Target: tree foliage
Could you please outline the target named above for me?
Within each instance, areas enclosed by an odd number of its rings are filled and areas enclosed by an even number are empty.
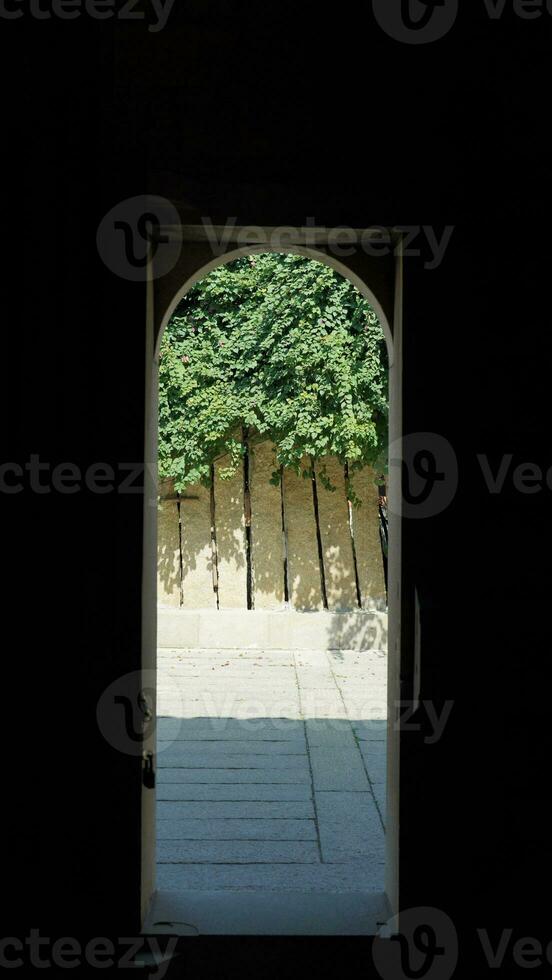
[[[173,479],[178,492],[197,482],[209,483],[212,461],[225,456],[228,464],[220,473],[222,479],[234,473],[244,453],[243,429],[250,433],[252,440],[272,440],[275,446],[275,483],[282,465],[303,473],[305,456],[315,460],[331,453],[352,469],[368,463],[375,465],[385,445],[387,422],[387,374],[386,349],[377,315],[351,282],[322,263],[297,255],[268,253],[242,257],[212,271],[186,294],[167,326],[160,350],[159,476]]]

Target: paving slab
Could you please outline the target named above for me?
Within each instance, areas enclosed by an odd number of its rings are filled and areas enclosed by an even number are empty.
[[[249,802],[236,801],[226,802],[172,802],[159,801],[156,808],[158,820],[191,818],[204,820],[222,818],[228,819],[253,818],[261,818],[310,819],[314,818],[314,809],[311,801],[277,802],[253,801]]]
[[[179,709],[175,712],[172,707],[165,705],[157,705],[158,718],[179,719],[186,722],[187,727],[196,724],[207,725],[214,730],[224,731],[224,726],[238,725],[248,731],[262,731],[271,727],[283,731],[294,726],[301,728],[302,718],[298,711],[298,705],[294,705],[292,713],[281,710],[278,704],[270,703],[270,711],[264,713],[260,712],[253,706],[246,710],[247,706],[241,703],[233,705],[240,710],[212,712],[212,703],[206,712],[206,705],[198,701],[189,702],[184,697],[176,707]]]
[[[364,676],[356,678],[336,676],[336,685],[343,694],[351,695],[369,702],[379,703],[387,706],[387,689],[386,685]]]
[[[187,695],[183,692],[181,697],[159,698],[157,707],[161,716],[189,719],[208,716],[215,719],[238,717],[255,720],[261,717],[280,717],[284,715],[290,718],[302,718],[299,696],[295,694],[282,697],[269,692],[261,696],[251,692],[246,696],[206,690],[201,696]],[[324,707],[325,703],[318,699],[313,702],[312,712]],[[340,702],[331,702],[327,708],[333,712],[339,709]]]
[[[330,719],[307,719],[305,723],[308,744],[310,748],[321,747],[357,750],[357,740],[351,725],[349,721]]]
[[[294,652],[293,656],[296,667],[309,669],[320,668],[327,671],[329,664],[328,651],[324,650],[299,650]]]
[[[157,784],[173,783],[210,785],[215,784],[227,784],[241,785],[246,784],[269,785],[306,785],[311,786],[311,775],[308,767],[290,769],[258,768],[181,768],[169,766],[164,769],[161,757],[158,761]]]
[[[206,719],[202,721],[192,721],[188,719],[159,717],[157,721],[157,735],[162,740],[176,739],[193,741],[207,739],[215,741],[223,739],[227,741],[256,740],[304,742],[304,727],[300,720],[282,722],[274,719]]]
[[[268,784],[248,783],[225,783],[217,784],[172,783],[159,782],[157,789],[157,801],[264,801],[275,802],[298,801],[307,801],[312,799],[312,791],[309,783],[301,784],[290,784],[272,783]]]
[[[360,750],[367,770],[369,779],[372,784],[386,783],[387,769],[387,758],[386,743],[381,741],[375,741],[363,740],[359,742]]]
[[[387,675],[386,670],[382,670],[378,664],[370,663],[364,663],[352,664],[333,661],[331,664],[333,673],[336,678],[343,679],[359,680],[359,681],[377,685],[386,685]]]
[[[329,892],[338,894],[346,892],[366,893],[371,892],[383,892],[385,887],[385,864],[374,859],[359,860],[349,864],[271,865],[203,865],[199,864],[175,865],[158,865],[157,888],[179,891],[190,890],[211,890],[226,889],[233,890],[305,892],[310,896],[314,892]]]
[[[161,686],[157,694],[159,703],[171,703],[171,701],[179,701],[183,698],[189,700],[199,700],[207,695],[220,704],[252,700],[259,702],[259,708],[262,712],[263,701],[268,700],[271,696],[279,701],[287,700],[294,705],[299,694],[295,682],[285,685],[269,683],[253,685],[242,681],[238,684],[234,683],[235,679],[230,679],[226,682],[220,681],[209,684],[201,680],[197,683],[185,684],[175,684],[171,687]],[[227,711],[227,715],[231,715],[233,711]],[[333,689],[338,690],[335,684]]]
[[[365,791],[370,788],[361,755],[357,747],[351,748],[324,745],[311,747],[310,758],[313,777],[313,785],[315,790],[343,791],[348,790]]]
[[[368,651],[335,650],[189,649],[164,649],[159,664],[157,748],[157,887],[182,894],[258,895],[263,894],[378,894],[384,890],[385,850],[384,846],[386,737],[386,658],[378,648]],[[318,627],[302,618],[298,628],[305,646]]]
[[[268,673],[272,676],[285,678],[296,669],[294,660],[288,656],[288,660],[266,660],[247,658],[224,659],[218,658],[209,658],[159,661],[159,665],[168,676],[183,677],[193,676],[214,677],[224,677],[229,675],[244,676],[251,674],[255,676]]]
[[[230,661],[231,662],[257,662],[261,661],[278,664],[288,664],[293,663],[293,651],[273,649],[269,650],[233,650],[201,649],[197,648],[183,649],[177,648],[173,649],[158,649],[158,663],[186,663],[191,662],[214,663]]]
[[[157,747],[158,751],[157,759],[158,765],[163,767],[198,768],[263,769],[269,765],[275,770],[285,770],[306,769],[308,765],[307,753],[282,755],[275,752],[270,753],[248,752],[235,753],[210,751],[202,748],[194,752],[185,752],[187,743],[169,742],[160,742]]]
[[[386,803],[387,797],[387,788],[385,783],[377,783],[372,786],[372,791],[376,799],[384,827],[386,822],[386,811],[387,807]]]
[[[301,691],[301,711],[303,719],[332,718],[349,720],[349,715],[348,710],[338,689],[319,689],[318,690],[310,689]]]
[[[336,681],[330,669],[325,670],[297,667],[297,679],[301,690],[318,689],[324,689],[335,690],[337,687]]]
[[[319,830],[322,858],[325,863],[349,863],[359,858],[385,861],[385,838],[378,809],[370,792],[355,793],[351,792],[315,792],[315,799]]]
[[[317,863],[319,859],[318,843],[310,841],[274,841],[258,840],[250,841],[238,840],[220,841],[161,841],[158,845],[158,864],[168,863],[173,864],[191,863],[228,864],[300,864]]]
[[[273,668],[260,668],[257,673],[251,676],[251,672],[245,670],[225,673],[219,669],[213,669],[209,677],[205,672],[196,674],[182,673],[175,670],[167,672],[159,686],[161,690],[181,689],[186,691],[206,688],[215,689],[227,684],[234,690],[262,690],[273,685],[278,689],[285,690],[291,686],[296,686],[295,670],[291,668],[284,673],[279,669],[275,677],[267,676],[268,671],[277,669]]]
[[[359,720],[351,719],[351,726],[355,734],[359,741],[366,740],[386,741],[387,735],[388,723],[387,719],[371,719]]]
[[[252,739],[242,738],[241,740],[235,739],[226,740],[222,739],[189,739],[181,740],[177,748],[182,764],[186,764],[188,760],[199,757],[207,759],[215,755],[233,757],[237,755],[248,755],[279,756],[306,757],[306,744],[305,739],[286,740]]]
[[[159,841],[176,840],[216,840],[220,841],[224,839],[317,841],[317,831],[314,819],[254,819],[248,818],[228,820],[224,819],[198,819],[164,820],[159,824]]]
[[[346,713],[348,718],[352,720],[386,720],[388,711],[386,701],[363,697],[357,693],[351,693],[347,692],[342,695]]]

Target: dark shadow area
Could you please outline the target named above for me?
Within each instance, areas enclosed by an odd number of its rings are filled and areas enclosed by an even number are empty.
[[[171,481],[161,481],[159,488],[159,500],[157,518],[157,537],[158,541],[157,558],[157,568],[158,580],[166,594],[180,596],[182,580],[181,567],[181,547],[179,519],[179,505],[178,496],[174,491]]]
[[[166,889],[350,892],[380,892],[384,888],[385,842],[385,720],[380,718],[346,721],[334,718],[298,720],[268,717],[197,717],[188,719],[164,716],[158,719],[157,792],[157,888]],[[346,771],[335,766],[338,760],[350,763]]]

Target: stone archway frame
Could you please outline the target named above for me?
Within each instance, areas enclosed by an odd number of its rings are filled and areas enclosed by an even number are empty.
[[[146,350],[146,415],[143,571],[142,584],[142,668],[150,677],[156,666],[157,440],[158,351],[163,333],[178,304],[190,288],[216,268],[242,256],[272,251],[299,254],[327,265],[352,282],[378,314],[387,345],[389,364],[389,441],[396,447],[402,437],[402,325],[403,265],[401,238],[389,229],[388,240],[393,242],[393,250],[379,257],[363,252],[361,244],[349,255],[338,259],[330,253],[328,240],[331,229],[298,229],[295,241],[274,245],[272,241],[275,229],[266,229],[261,237],[255,228],[255,241],[235,247],[237,237],[246,235],[246,229],[235,227],[218,255],[213,256],[212,240],[204,226],[181,225],[158,229],[158,234],[178,239],[182,244],[179,258],[171,272],[156,280],[154,260],[150,260],[148,270]],[[395,721],[401,696],[400,684],[402,649],[401,640],[402,578],[401,557],[402,525],[400,481],[397,477],[400,467],[390,470],[389,495],[392,503],[389,526],[389,546],[388,720],[386,862],[386,896],[390,915],[399,914],[399,828],[400,730]],[[142,805],[142,845],[141,908],[144,921],[155,885],[155,839],[154,794],[145,790]],[[371,228],[356,232],[358,242],[370,240]],[[382,228],[373,231],[373,242],[382,241]]]
[[[236,241],[247,237],[247,228],[233,228],[232,234],[223,246],[218,246],[219,254],[213,257],[212,235],[219,240],[224,231],[216,227],[190,226],[171,226],[158,229],[158,237],[178,238],[182,245],[180,257],[173,269],[159,280],[155,279],[155,259],[152,265],[155,306],[155,354],[157,355],[162,336],[180,301],[193,286],[215,269],[241,257],[269,252],[301,255],[312,260],[323,263],[351,282],[374,309],[379,318],[387,348],[389,368],[393,367],[394,351],[392,324],[394,319],[394,296],[388,295],[380,300],[377,287],[385,283],[385,275],[378,275],[385,258],[389,265],[396,260],[400,247],[400,239],[389,230],[389,251],[378,258],[372,254],[363,253],[362,244],[348,247],[351,252],[350,256],[338,258],[331,253],[328,242],[333,229],[295,229],[296,242],[285,244],[273,244],[277,229],[263,229],[264,242],[255,241],[235,248]],[[371,229],[352,231],[359,243],[366,241]],[[373,229],[374,242],[382,239],[382,229]],[[317,238],[316,245],[305,243],[306,239]],[[292,229],[286,229],[290,239]],[[253,229],[258,233],[262,229]],[[358,273],[360,268],[364,275]]]

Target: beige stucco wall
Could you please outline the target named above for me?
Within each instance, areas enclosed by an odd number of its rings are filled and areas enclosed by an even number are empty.
[[[270,483],[273,471],[278,468],[271,443],[266,442],[253,446],[250,456],[250,482],[252,519],[251,538],[254,608],[259,609],[280,609],[284,602],[284,553],[281,514],[281,497],[280,488]]]
[[[320,528],[324,558],[324,564],[328,609],[336,611],[358,607],[352,545],[345,485],[344,468],[335,457],[325,457],[315,466],[318,474],[325,465],[326,474],[336,491],[327,491],[318,476],[317,481],[318,503]]]
[[[360,508],[353,508],[353,526],[358,573],[363,606],[369,605],[369,599],[385,599],[385,585],[379,531],[378,502],[378,490],[374,472],[369,466],[351,475],[352,486],[362,502]]]
[[[215,515],[219,589],[219,608],[246,608],[247,601],[245,545],[244,496],[244,476],[241,468],[229,479],[221,480],[219,476],[220,470],[228,467],[230,462],[229,457],[224,457],[215,464]]]
[[[180,580],[180,549],[177,506],[175,501],[163,501],[160,507],[158,527],[158,599],[161,604],[175,607],[182,606],[189,609],[212,608],[217,606],[217,598],[213,588],[210,491],[202,486],[188,487],[181,500],[182,584]],[[284,604],[284,550],[281,515],[281,490],[269,482],[276,463],[271,444],[263,443],[252,447],[250,455],[251,525],[251,547],[253,600],[255,609],[281,609]],[[317,482],[320,525],[328,606],[331,611],[358,609],[355,575],[343,466],[332,456],[316,464],[319,475],[323,462],[335,492],[327,491],[318,476]],[[320,571],[311,481],[286,470],[282,489],[285,507],[290,607],[299,610],[319,610],[323,608]],[[228,461],[222,458],[216,465],[214,492],[220,609],[245,609],[247,605],[247,575],[245,533],[243,472],[241,468],[230,480],[221,480],[217,473]],[[379,532],[377,488],[372,469],[366,468],[352,475],[352,485],[363,503],[359,509],[353,509],[353,528],[360,590],[363,606],[370,606],[370,600],[386,599]],[[308,469],[309,461],[305,457],[303,464]]]
[[[292,470],[285,470],[283,483],[287,534],[290,590],[290,603],[294,608],[307,610],[323,608],[312,490],[311,481],[295,474]],[[308,469],[309,461],[306,457],[302,464],[304,469]]]
[[[210,494],[208,489],[200,485],[195,485],[186,489],[180,504],[181,514],[182,563],[183,569],[182,594],[182,604],[184,608],[209,608],[216,607],[216,594],[213,587],[211,540]]]

